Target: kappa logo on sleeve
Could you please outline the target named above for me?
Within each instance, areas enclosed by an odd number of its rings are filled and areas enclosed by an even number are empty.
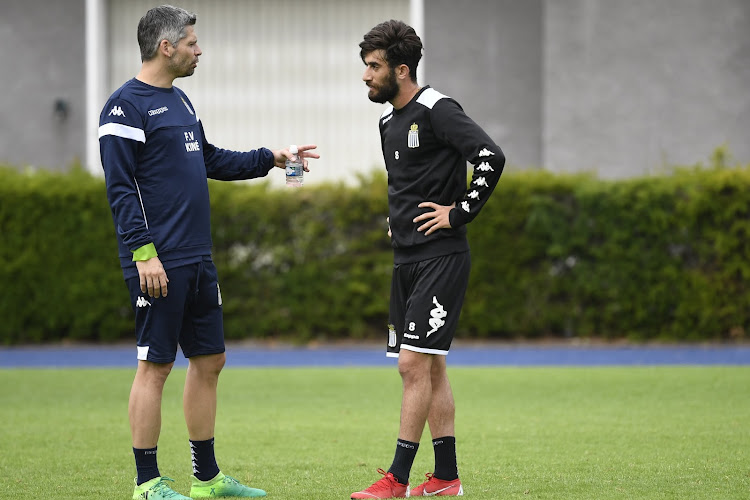
[[[112,116],[125,117],[125,114],[120,106],[115,105],[110,111],[107,116]]]
[[[489,185],[485,177],[481,176],[479,177],[473,181],[473,183],[479,186],[489,187]]]
[[[486,148],[484,148],[479,152],[478,156],[481,157],[483,157],[494,156],[494,153]]]

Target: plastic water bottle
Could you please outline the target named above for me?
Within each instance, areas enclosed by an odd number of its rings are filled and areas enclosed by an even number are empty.
[[[295,161],[287,159],[285,164],[286,176],[286,185],[289,187],[302,187],[304,179],[303,177],[304,173],[302,158],[298,154],[298,149],[296,145],[291,145],[289,149],[292,154],[295,155]]]

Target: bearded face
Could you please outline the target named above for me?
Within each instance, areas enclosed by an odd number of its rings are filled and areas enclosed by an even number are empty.
[[[385,58],[385,52],[382,50],[376,50],[365,55],[363,61],[366,67],[362,79],[369,88],[368,97],[371,101],[378,103],[384,103],[393,100],[398,94],[400,89],[396,74],[395,68],[390,67]]]
[[[191,25],[185,28],[186,36],[180,40],[175,47],[175,51],[170,59],[168,63],[168,70],[176,77],[180,77],[191,76],[194,72],[198,63],[199,57],[202,53],[197,43],[197,38]]]
[[[399,89],[398,82],[396,77],[395,70],[391,68],[379,81],[374,79],[367,84],[370,89],[368,93],[368,98],[372,101],[378,103],[383,103],[391,101],[398,93]]]

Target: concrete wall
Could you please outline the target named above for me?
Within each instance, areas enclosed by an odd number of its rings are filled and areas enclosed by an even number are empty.
[[[85,152],[84,124],[85,112],[85,38],[84,34],[85,16],[85,0],[3,0],[0,18],[0,85],[2,97],[0,108],[0,162],[16,165],[30,165],[54,169],[68,168],[75,160],[83,161]],[[59,100],[67,105],[67,115],[55,114],[55,103]]]
[[[707,158],[716,147],[726,143],[730,151],[739,161],[750,162],[750,0],[555,0],[546,2],[545,16],[544,93],[544,167],[553,171],[596,170],[604,177],[620,177],[658,171],[666,164],[692,164]]]
[[[180,0],[180,6],[198,14],[195,30],[203,54],[193,77],[176,79],[174,84],[186,92],[204,126],[207,138],[218,147],[236,150],[246,150],[264,146],[274,150],[293,144],[317,144],[321,158],[310,162],[310,173],[305,175],[305,184],[341,181],[355,185],[360,173],[384,168],[377,121],[386,106],[368,101],[366,86],[361,78],[365,68],[359,56],[359,44],[364,34],[377,24],[389,18],[408,18],[410,0],[381,0],[363,3],[346,0],[313,0],[269,1],[225,0],[210,2],[203,0]],[[136,34],[137,22],[153,4],[153,0],[108,0],[108,31],[109,35],[107,96],[136,74],[141,66]],[[275,186],[283,186],[284,176],[280,169],[273,169],[264,180]],[[289,21],[287,28],[272,20]]]
[[[667,164],[690,164],[707,159],[715,147],[726,144],[737,161],[750,163],[750,0],[463,0],[430,0],[424,2],[425,83],[457,99],[467,111],[506,151],[510,166],[547,168],[554,171],[595,170],[605,177],[620,177],[657,171]],[[0,42],[5,49],[0,54],[0,162],[63,169],[76,160],[85,160],[85,0],[3,0],[0,21]],[[355,61],[360,34],[345,43],[341,57],[328,54],[320,59],[321,65]],[[68,104],[68,116],[63,119],[53,112],[58,99]],[[356,66],[346,78],[357,84],[362,68]],[[127,28],[128,43],[133,45],[134,28]],[[377,106],[371,105],[367,113],[378,114]],[[355,98],[367,104],[364,92]],[[325,129],[341,130],[336,123]]]
[[[660,171],[665,165],[692,164],[707,159],[715,148],[725,144],[738,162],[750,161],[750,0],[473,0],[469,1],[431,0],[425,3],[425,82],[458,100],[506,151],[509,166],[541,167],[555,171],[595,170],[603,177],[622,177]]]
[[[456,99],[464,109],[505,151],[509,165],[528,167],[542,165],[543,155],[542,139],[543,43],[543,0],[476,0],[457,2],[453,0],[430,0],[425,3],[424,63],[425,81],[439,91]]]

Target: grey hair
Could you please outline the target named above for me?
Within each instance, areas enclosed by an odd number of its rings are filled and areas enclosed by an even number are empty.
[[[138,26],[138,40],[142,61],[152,60],[156,55],[160,42],[165,39],[174,47],[179,41],[186,36],[185,28],[196,23],[197,15],[181,8],[170,5],[163,5],[150,9],[140,20]]]

